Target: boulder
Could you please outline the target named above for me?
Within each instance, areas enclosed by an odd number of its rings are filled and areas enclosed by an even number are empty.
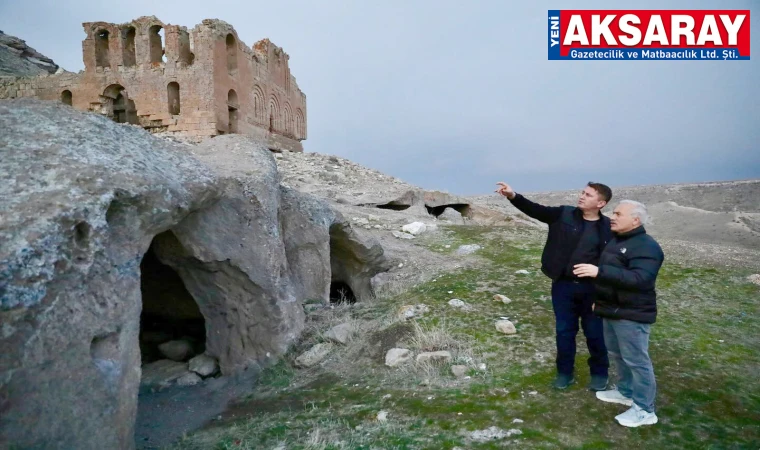
[[[464,220],[461,214],[456,210],[452,208],[448,207],[438,216],[438,220],[444,220],[449,221],[455,223],[464,223]]]
[[[507,304],[511,303],[511,299],[503,295],[499,294],[495,294],[493,297],[494,300],[502,303]]]
[[[399,348],[394,348],[389,350],[386,354],[385,359],[385,365],[391,367],[396,367],[402,364],[411,360],[413,356],[413,354],[411,350]]]
[[[461,309],[466,307],[467,305],[465,302],[459,299],[452,299],[448,301],[448,305],[452,307]]]
[[[184,376],[190,374],[187,363],[178,362],[170,360],[159,360],[154,362],[147,364],[142,367],[142,376],[140,382],[141,385],[148,388],[163,388],[169,386],[175,381]]]
[[[511,321],[507,320],[500,320],[496,322],[495,326],[498,331],[505,334],[515,334],[517,331],[515,325]]]
[[[433,352],[424,352],[417,355],[416,360],[417,363],[431,363],[435,364],[440,363],[449,363],[452,359],[452,354],[448,351],[437,351]]]
[[[196,356],[189,360],[188,365],[189,370],[196,373],[201,376],[204,377],[210,376],[216,372],[218,368],[217,360],[211,356],[204,354]]]
[[[476,252],[476,251],[481,249],[481,246],[477,244],[469,244],[467,245],[462,245],[454,252],[458,255],[466,255],[471,254]]]
[[[191,343],[185,340],[172,340],[159,345],[158,348],[161,353],[169,359],[175,361],[185,361],[193,355],[193,348]]]
[[[182,386],[192,386],[202,382],[202,380],[197,374],[192,372],[188,372],[182,376],[177,379],[177,385]]]
[[[356,330],[352,323],[343,323],[332,328],[326,332],[324,336],[331,341],[336,343],[343,344],[347,344],[353,335]]]
[[[402,227],[402,231],[416,236],[425,232],[427,228],[425,224],[421,222],[413,222],[408,224],[407,224]]]
[[[318,343],[295,359],[295,366],[305,368],[311,367],[319,363],[326,358],[332,349],[333,345],[329,343]]]
[[[451,367],[451,371],[453,375],[457,378],[463,378],[466,374],[469,368],[465,365],[452,365]]]
[[[406,319],[422,315],[423,314],[429,312],[429,307],[424,304],[420,304],[416,305],[405,305],[400,308],[396,316],[401,319]]]

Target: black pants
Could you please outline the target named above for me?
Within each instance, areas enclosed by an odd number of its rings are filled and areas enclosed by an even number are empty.
[[[595,290],[593,283],[564,280],[559,280],[552,283],[552,300],[556,323],[557,371],[561,374],[573,375],[576,350],[576,337],[579,330],[579,319],[583,330],[590,355],[588,361],[591,375],[608,376],[609,361],[603,335],[603,324],[602,319],[595,315],[592,310]]]

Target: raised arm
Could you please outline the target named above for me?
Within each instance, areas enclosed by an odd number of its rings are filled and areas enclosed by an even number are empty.
[[[498,182],[499,187],[496,191],[507,198],[519,210],[525,214],[535,219],[548,224],[555,222],[561,217],[562,207],[556,207],[546,206],[530,201],[520,194],[516,193],[507,183]]]

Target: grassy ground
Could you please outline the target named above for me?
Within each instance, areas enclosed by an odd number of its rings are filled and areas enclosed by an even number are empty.
[[[655,449],[688,448],[711,449],[760,448],[760,326],[758,320],[760,289],[744,280],[748,273],[703,267],[685,267],[667,259],[658,280],[659,317],[652,329],[650,349],[658,384],[657,409],[659,424],[632,430],[619,426],[613,418],[627,407],[599,402],[585,387],[588,377],[585,342],[579,335],[576,368],[578,383],[562,393],[550,388],[554,373],[554,335],[549,280],[538,271],[544,234],[533,230],[465,226],[446,228],[442,234],[419,238],[416,243],[443,253],[452,253],[461,244],[480,243],[481,268],[443,275],[397,296],[317,314],[302,343],[281,363],[264,371],[256,395],[241,402],[217,422],[177,443],[176,449],[211,448],[215,449],[472,448],[640,448]],[[361,325],[362,331],[349,345],[336,348],[325,362],[312,369],[294,369],[291,360],[310,345],[322,340],[325,328],[349,319]],[[385,350],[398,344],[415,351],[448,349],[455,355],[452,364],[468,365],[468,379],[455,379],[448,364],[440,366],[410,364],[394,369],[383,366]],[[472,441],[469,433],[494,426],[522,433],[486,442]],[[426,304],[430,311],[418,318],[400,322],[395,314],[402,305]],[[517,335],[507,336],[497,332],[493,323],[506,316],[516,324]],[[456,310],[446,303],[456,297],[470,304],[470,310]],[[507,305],[493,300],[493,294],[504,294],[513,301]],[[388,413],[385,421],[376,420],[380,410]],[[528,275],[514,274],[517,269],[528,269]]]

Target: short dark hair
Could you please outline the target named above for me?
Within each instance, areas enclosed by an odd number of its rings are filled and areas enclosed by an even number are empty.
[[[612,191],[607,185],[600,183],[589,181],[587,186],[595,189],[605,202],[608,203],[612,197]]]

